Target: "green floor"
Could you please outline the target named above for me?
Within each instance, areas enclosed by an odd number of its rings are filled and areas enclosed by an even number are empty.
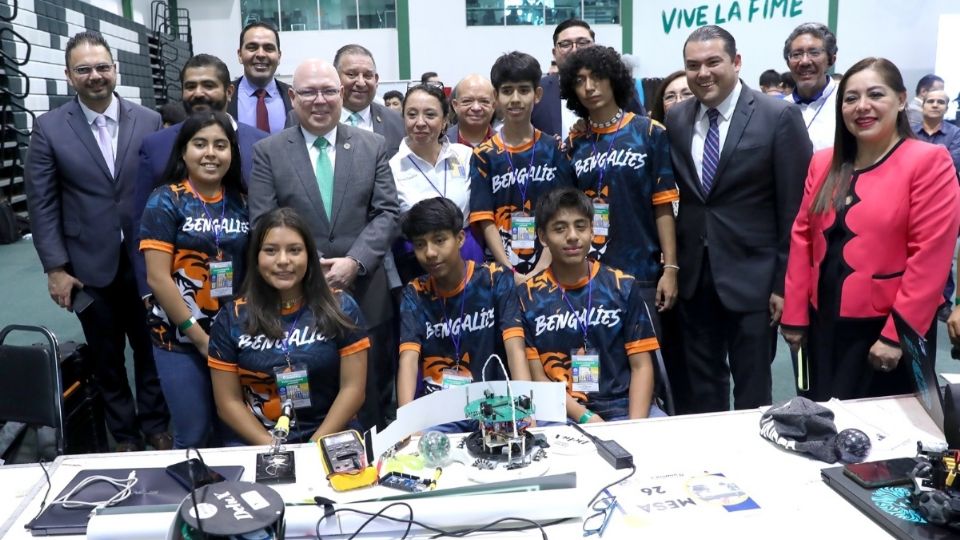
[[[56,306],[50,299],[46,290],[46,280],[31,241],[22,240],[12,245],[0,245],[0,285],[0,327],[12,324],[42,325],[53,331],[60,341],[70,340],[83,341],[82,329],[75,316]],[[781,340],[773,366],[773,396],[775,402],[788,399],[795,396],[789,352]],[[950,348],[945,326],[939,322],[938,341],[938,371],[960,372],[960,363],[949,358]],[[29,340],[11,338],[13,343],[36,342],[36,337],[30,336]],[[128,369],[131,366],[128,353]]]

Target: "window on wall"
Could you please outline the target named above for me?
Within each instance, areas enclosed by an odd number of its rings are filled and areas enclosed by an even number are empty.
[[[555,25],[569,18],[580,18],[591,24],[620,24],[620,0],[466,0],[466,14],[467,26],[482,26]]]
[[[396,15],[395,0],[241,0],[241,19],[244,25],[257,21],[270,23],[282,32],[338,29],[396,28]]]

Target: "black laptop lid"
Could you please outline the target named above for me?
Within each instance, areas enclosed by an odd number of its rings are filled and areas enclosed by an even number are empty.
[[[57,496],[47,501],[48,505],[37,519],[25,525],[34,536],[55,535],[85,534],[92,507],[65,508],[61,505],[50,505],[49,502],[63,496],[85,479],[92,476],[103,476],[122,480],[127,479],[130,472],[134,469],[138,481],[132,490],[132,496],[114,506],[125,507],[174,504],[179,505],[189,492],[168,474],[164,468],[127,468],[123,469],[81,470]],[[84,488],[74,499],[85,501],[101,501],[109,499],[118,492],[118,488],[106,482],[96,482]],[[239,481],[244,469],[242,466],[216,466],[211,468],[224,476],[227,481]]]

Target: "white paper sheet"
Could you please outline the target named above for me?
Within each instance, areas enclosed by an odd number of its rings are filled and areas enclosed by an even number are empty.
[[[466,419],[464,410],[469,401],[482,398],[484,389],[492,389],[495,395],[508,395],[506,381],[490,381],[473,383],[440,391],[418,398],[397,410],[397,419],[381,432],[371,431],[373,443],[373,456],[378,457],[399,442],[414,433],[436,425]],[[515,397],[532,394],[536,420],[564,422],[566,418],[565,402],[566,390],[564,383],[552,382],[511,381],[510,386]]]

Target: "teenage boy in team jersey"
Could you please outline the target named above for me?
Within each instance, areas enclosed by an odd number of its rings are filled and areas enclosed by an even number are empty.
[[[464,239],[462,211],[449,199],[438,197],[422,201],[414,205],[403,218],[402,233],[413,243],[416,259],[429,273],[413,280],[404,288],[401,304],[401,331],[398,379],[398,405],[403,406],[419,396],[442,389],[483,380],[483,365],[492,354],[497,354],[509,368],[512,380],[531,380],[525,355],[523,333],[514,283],[510,275],[494,263],[480,264],[462,259],[460,252]],[[504,380],[500,364],[495,360],[486,365],[486,380]],[[422,388],[418,393],[418,373],[422,374]]]
[[[567,385],[566,409],[568,418],[579,423],[641,418],[664,414],[651,404],[654,387],[654,373],[651,354],[658,346],[646,307],[633,277],[617,269],[587,258],[593,235],[593,205],[585,194],[574,188],[562,188],[546,194],[536,206],[537,233],[541,241],[553,256],[549,268],[518,287],[529,364],[533,379],[563,382]]]
[[[573,185],[573,176],[568,161],[562,153],[559,141],[535,129],[531,123],[532,109],[542,96],[540,65],[536,59],[526,53],[512,52],[500,56],[491,69],[491,80],[495,88],[497,102],[503,113],[503,127],[489,139],[475,148],[470,170],[471,186],[469,222],[479,229],[495,262],[513,271],[516,283],[521,283],[550,265],[549,253],[543,251],[538,240],[533,212],[540,197],[555,187]]]

